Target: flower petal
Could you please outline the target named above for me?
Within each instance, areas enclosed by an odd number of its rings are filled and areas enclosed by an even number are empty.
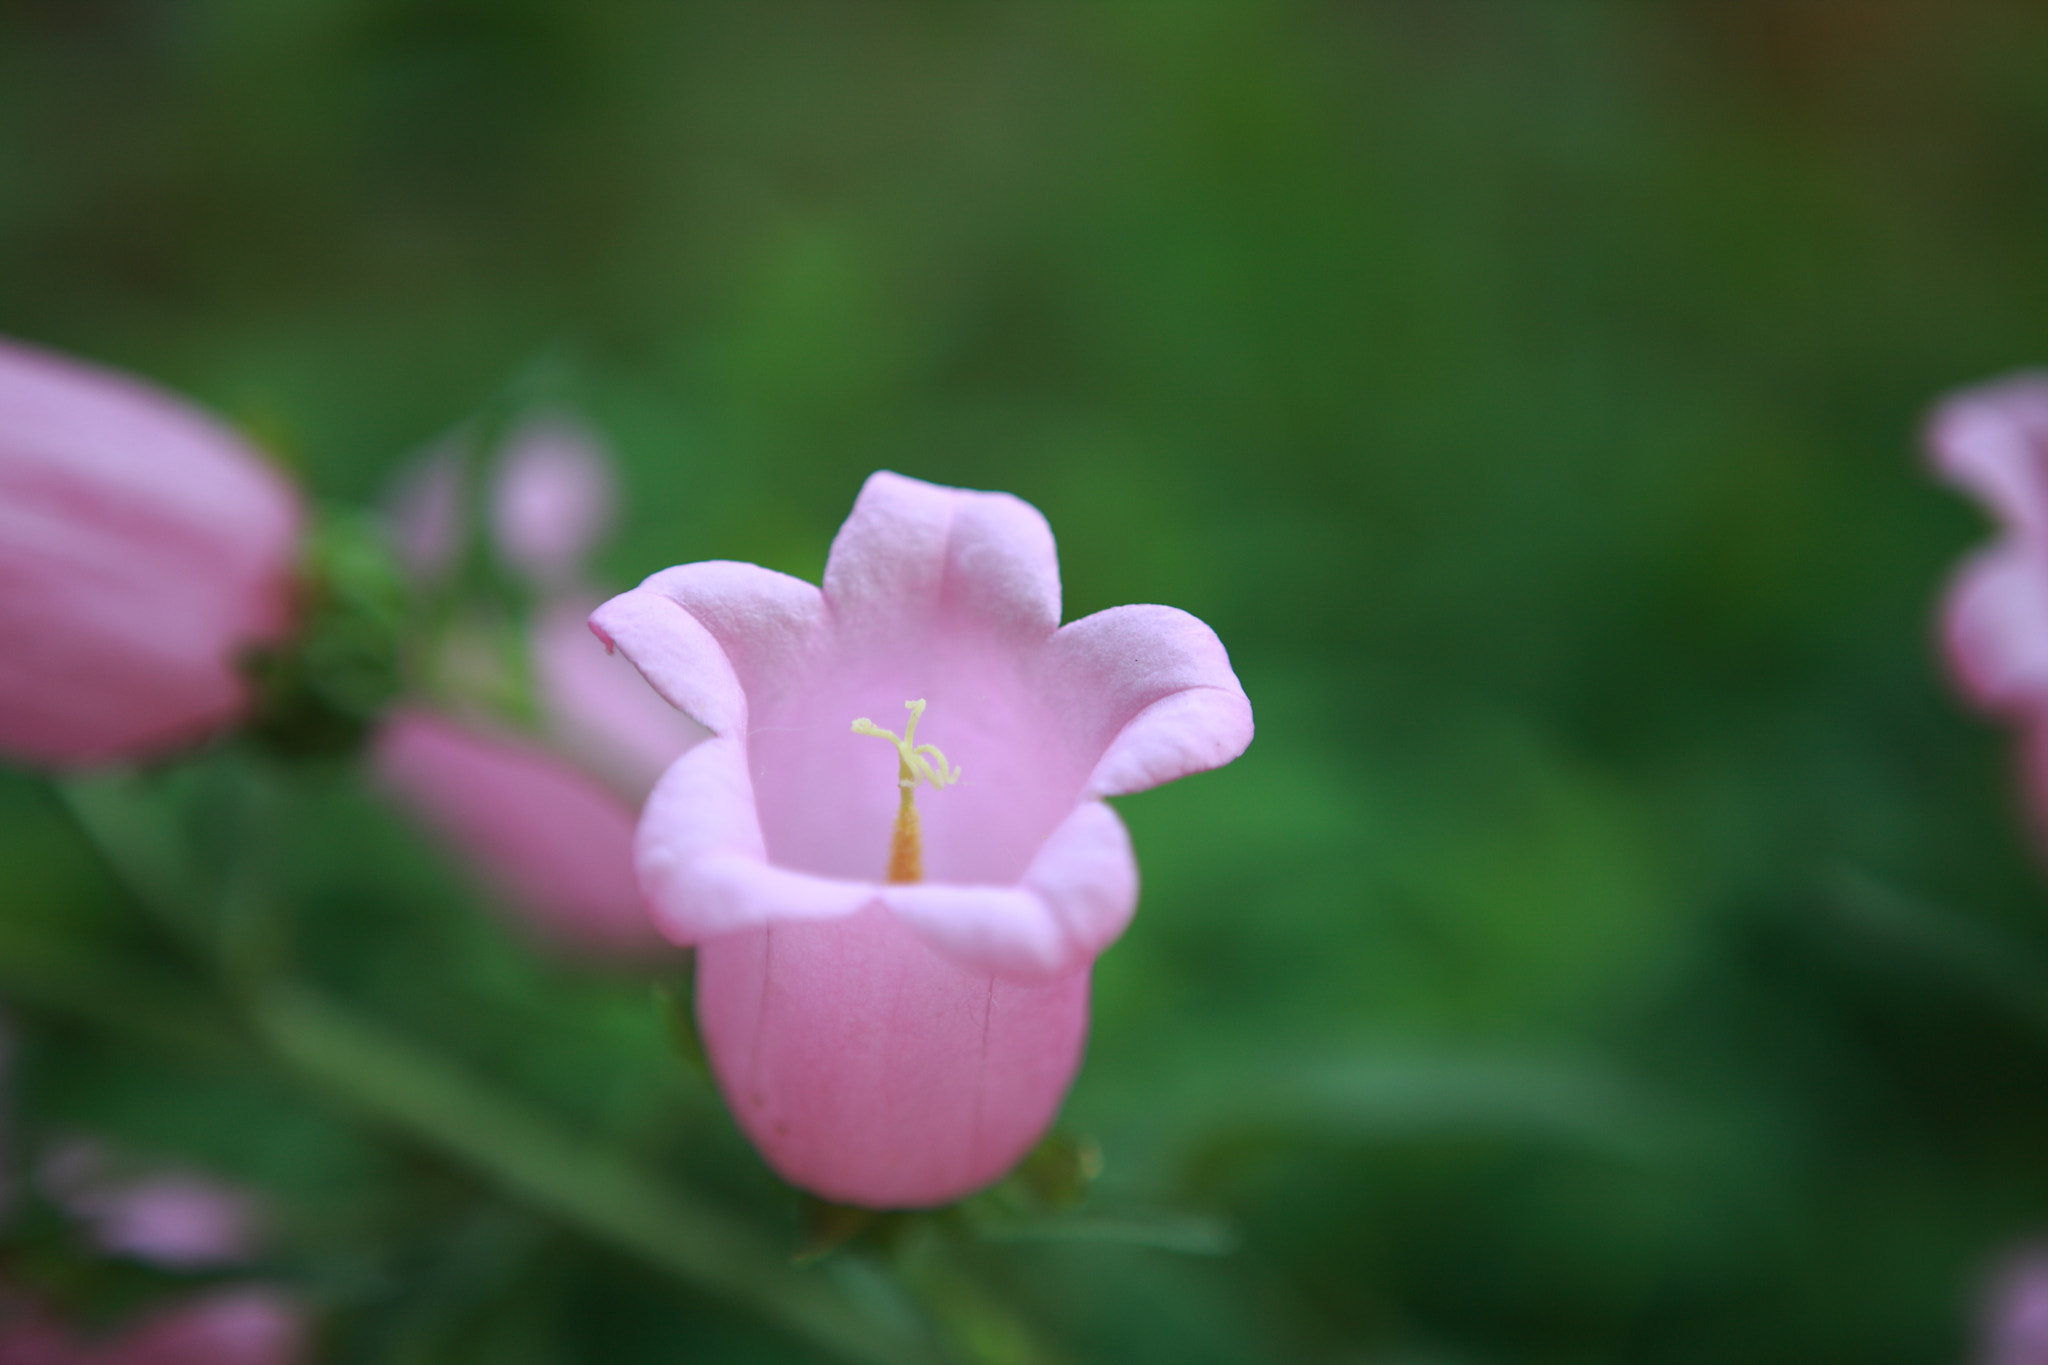
[[[1954,671],[1972,699],[1990,709],[2010,710],[2048,702],[2048,548],[2010,541],[1979,554],[1963,567],[1949,594],[1944,613],[1945,644]]]
[[[1084,802],[1053,832],[1017,886],[923,884],[883,886],[880,900],[931,946],[963,966],[1019,977],[1046,977],[1091,961],[1123,932],[1134,911],[1138,892],[1137,869],[1127,832],[1114,811],[1099,801]]]
[[[878,1208],[926,1207],[951,1202],[996,1179],[1032,1148],[1050,1123],[1079,1063],[1087,1025],[1090,970],[1086,965],[1048,979],[1020,981],[965,969],[931,948],[880,906],[852,916],[725,936],[700,948],[697,958],[697,1011],[708,1054],[736,1119],[770,1164],[792,1183],[839,1202]]]
[[[492,534],[499,553],[509,564],[540,583],[562,583],[572,577],[589,551],[602,539],[613,519],[615,494],[609,459],[600,436],[585,423],[569,412],[551,412],[527,418],[511,436],[492,492]]]
[[[626,802],[554,755],[507,737],[487,735],[424,711],[404,710],[389,719],[379,733],[373,754],[378,775],[525,915],[528,925],[558,945],[604,956],[645,957],[665,951],[631,875],[635,812]]]
[[[249,1261],[262,1242],[263,1209],[250,1193],[196,1170],[172,1168],[136,1169],[128,1161],[116,1159],[104,1142],[81,1136],[61,1142],[37,1164],[37,1185],[85,1231],[96,1249],[172,1270],[203,1270]]]
[[[800,580],[752,565],[712,561],[675,567],[653,575],[636,588],[605,603],[591,616],[590,627],[607,646],[621,649],[662,696],[717,735],[743,734],[750,703],[759,707],[802,671],[800,661],[817,643],[824,612],[819,590]]]
[[[884,905],[927,943],[947,957],[966,966],[1018,975],[1036,976],[1053,973],[1069,954],[1066,936],[1052,906],[1024,886],[981,886],[926,883],[884,886],[879,893]]]
[[[1228,763],[1244,751],[1253,737],[1252,710],[1221,643],[1209,627],[1188,613],[1164,606],[1136,605],[1111,608],[1060,628],[1047,655],[1045,685],[1058,711],[1085,727],[1081,740],[1098,757],[1086,784],[1088,795],[1105,796],[1132,793]]]
[[[235,657],[244,647],[277,639],[290,623],[292,560],[300,522],[296,495],[282,477],[233,433],[190,405],[128,377],[0,340],[0,751],[38,763],[70,765],[146,757],[198,738],[234,718],[248,698]]]
[[[780,920],[828,918],[852,913],[875,899],[873,886],[808,875],[772,866],[767,861],[742,739],[719,736],[697,746],[678,759],[657,785],[645,808],[635,849],[635,867],[660,929],[675,943],[690,944]]]
[[[2036,536],[2048,531],[2048,372],[2024,372],[1963,391],[1937,407],[1928,425],[1927,442],[1938,470],[1951,482],[1977,495],[2010,530]]]
[[[824,592],[843,631],[884,639],[897,646],[935,641],[941,631],[967,631],[1018,640],[1041,640],[1059,626],[1060,590],[1056,549],[1050,528],[1038,510],[1012,495],[943,488],[884,471],[868,478],[849,517],[832,543],[824,576]]]
[[[627,659],[609,654],[586,627],[593,605],[586,601],[567,600],[545,605],[534,624],[531,646],[535,678],[554,737],[565,750],[586,762],[639,804],[676,757],[706,737],[705,729],[654,691]]]
[[[305,1309],[285,1294],[259,1287],[233,1287],[178,1299],[149,1312],[110,1343],[96,1342],[58,1360],[97,1362],[101,1365],[277,1365],[295,1365],[310,1359],[311,1326]]]

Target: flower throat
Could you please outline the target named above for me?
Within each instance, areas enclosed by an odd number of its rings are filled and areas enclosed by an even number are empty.
[[[914,795],[920,780],[927,781],[937,790],[959,781],[962,771],[951,766],[936,745],[915,743],[915,730],[927,706],[925,699],[906,702],[909,718],[902,736],[880,727],[865,717],[852,721],[853,733],[886,739],[895,746],[899,760],[899,806],[892,834],[886,881],[895,885],[923,881],[921,835]]]

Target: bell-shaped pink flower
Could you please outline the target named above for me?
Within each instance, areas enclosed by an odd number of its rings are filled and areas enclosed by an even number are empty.
[[[877,1207],[929,1206],[954,1200],[1002,1175],[1048,1127],[1081,1059],[1093,958],[1122,932],[1137,902],[1137,872],[1125,828],[1104,800],[1230,762],[1252,739],[1252,710],[1214,633],[1192,616],[1164,606],[1117,607],[1062,627],[1055,541],[1039,512],[1009,495],[950,490],[882,472],[870,478],[830,551],[822,588],[751,565],[711,561],[667,570],[598,609],[590,623],[672,703],[712,731],[664,774],[641,816],[636,869],[663,931],[698,948],[698,1018],[714,1069],[738,1121],[772,1166],[793,1183],[835,1201]]]
[[[0,340],[0,754],[42,765],[76,765],[147,757],[194,740],[236,718],[249,698],[235,659],[244,648],[278,638],[288,624],[299,505],[287,481],[227,429],[190,406],[137,380]]]

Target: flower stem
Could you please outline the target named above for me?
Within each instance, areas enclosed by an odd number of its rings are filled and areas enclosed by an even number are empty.
[[[848,1360],[886,1365],[932,1360],[936,1354],[928,1343],[858,1311],[826,1280],[793,1268],[786,1252],[751,1227],[713,1211],[634,1170],[603,1149],[582,1141],[407,1040],[298,988],[276,988],[255,1000],[251,1015],[259,1033],[284,1061],[365,1116],[435,1148],[488,1178],[522,1202],[710,1293],[748,1306],[785,1329]]]
[[[73,980],[29,971],[26,996],[45,1006],[159,1046],[186,1043],[205,1055],[267,1055],[330,1103],[408,1140],[433,1148],[527,1206],[718,1298],[744,1305],[771,1323],[848,1361],[877,1365],[918,1365],[940,1358],[923,1326],[864,1310],[833,1281],[793,1267],[787,1250],[745,1223],[705,1207],[670,1183],[651,1177],[603,1146],[579,1139],[514,1096],[494,1090],[430,1050],[288,979],[274,955],[240,953],[208,931],[202,909],[209,896],[176,832],[127,781],[112,779],[58,784],[63,804],[125,890],[202,963],[211,958],[214,998],[186,1009],[127,1007],[133,993],[103,971]],[[0,978],[15,986],[12,961],[0,961]],[[0,933],[0,951],[15,946]]]

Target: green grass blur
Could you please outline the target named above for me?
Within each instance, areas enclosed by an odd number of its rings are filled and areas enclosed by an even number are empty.
[[[1100,1238],[873,1256],[984,1361],[1874,1365],[1963,1359],[1978,1285],[2004,1252],[2048,1230],[2048,893],[2002,735],[1953,701],[1931,641],[1937,593],[1983,525],[1921,471],[1915,429],[1940,391],[2048,357],[2048,11],[2012,0],[1037,0],[976,5],[768,0],[0,0],[0,331],[140,372],[224,411],[285,459],[324,506],[374,507],[402,466],[454,425],[533,385],[578,405],[616,444],[630,500],[600,568],[619,587],[672,562],[734,557],[813,577],[862,477],[877,468],[1029,498],[1059,535],[1069,617],[1130,600],[1183,606],[1218,630],[1258,711],[1259,739],[1235,766],[1123,802],[1147,887],[1131,932],[1099,963],[1095,1034],[1064,1123],[1105,1149],[1096,1203],[1222,1220],[1236,1246],[1212,1257]],[[18,998],[17,1129],[94,1132],[239,1176],[277,1202],[291,1273],[327,1308],[335,1361],[641,1362],[811,1359],[763,1319],[586,1242],[451,1162],[337,1112],[233,1049],[146,1047],[20,982],[121,990],[118,1011],[204,1021],[203,993],[34,776],[0,772],[0,997]],[[505,941],[465,877],[344,771],[296,786],[274,853],[304,910],[302,954],[334,992],[787,1238],[795,1218],[698,1079],[667,1055],[644,984],[576,973]],[[228,754],[152,779],[182,789],[256,781]]]

